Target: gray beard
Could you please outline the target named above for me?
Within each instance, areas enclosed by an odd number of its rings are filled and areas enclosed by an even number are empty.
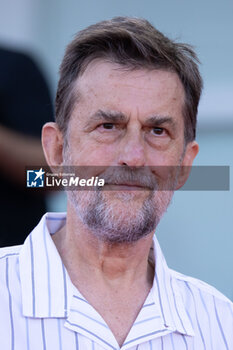
[[[167,208],[173,196],[173,191],[150,191],[148,196],[143,202],[140,207],[135,209],[132,203],[134,194],[121,192],[114,194],[114,200],[110,200],[106,198],[106,195],[113,195],[113,193],[109,191],[68,191],[68,197],[78,216],[82,222],[92,233],[97,238],[110,244],[119,243],[130,243],[135,242],[153,232]]]
[[[146,194],[144,201],[140,200],[139,206],[135,204],[135,192],[111,191],[98,189],[90,191],[74,190],[67,191],[68,200],[75,210],[78,217],[81,221],[95,237],[110,244],[119,243],[130,243],[135,242],[153,232],[157,226],[170,203],[176,186],[180,168],[178,166],[175,172],[171,173],[163,183],[158,184],[154,175],[147,168],[131,169],[128,167],[117,167],[117,171],[114,167],[110,167],[100,176],[109,184],[132,183],[138,183],[145,188]],[[69,152],[64,152],[64,165],[72,164],[72,160],[69,155]]]

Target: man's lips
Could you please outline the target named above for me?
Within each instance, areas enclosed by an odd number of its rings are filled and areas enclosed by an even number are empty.
[[[150,188],[149,187],[145,187],[144,185],[136,183],[105,183],[105,185],[112,187],[110,188],[115,188],[119,190],[119,189],[124,190],[150,190]]]

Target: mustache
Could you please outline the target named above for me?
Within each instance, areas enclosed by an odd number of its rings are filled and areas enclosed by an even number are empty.
[[[116,168],[111,167],[106,169],[103,173],[99,174],[99,178],[104,179],[105,185],[109,184],[110,185],[126,185],[133,186],[142,187],[142,189],[156,190],[158,188],[158,184],[155,175],[150,172],[149,168],[131,168],[124,166],[126,167],[114,167]]]

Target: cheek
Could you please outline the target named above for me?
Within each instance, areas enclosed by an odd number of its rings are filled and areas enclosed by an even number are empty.
[[[173,152],[167,151],[169,150],[163,151],[157,150],[153,150],[148,158],[148,165],[152,167],[161,168],[159,167],[164,168],[170,165],[175,165],[176,159],[172,153]]]
[[[76,142],[72,144],[72,147],[70,147],[70,151],[72,156],[73,163],[74,165],[85,166],[108,166],[113,164],[115,154],[115,150],[113,146],[113,145],[96,144],[95,142],[90,142],[90,140],[86,141],[84,140],[81,142]]]
[[[159,166],[176,166],[180,164],[181,159],[183,152],[183,144],[177,142],[174,142],[170,145],[169,149],[163,150],[153,150],[150,152],[149,161],[150,165]]]

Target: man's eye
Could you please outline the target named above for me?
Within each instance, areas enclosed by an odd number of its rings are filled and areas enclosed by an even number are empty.
[[[155,135],[162,135],[165,131],[165,129],[163,128],[156,127],[152,129],[152,133]]]
[[[114,125],[113,123],[104,123],[99,126],[105,129],[113,129]]]

